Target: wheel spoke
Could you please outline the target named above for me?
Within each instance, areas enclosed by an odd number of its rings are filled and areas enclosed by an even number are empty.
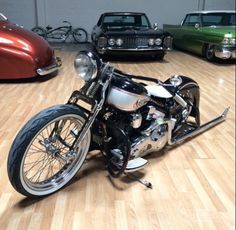
[[[73,150],[70,148],[75,140],[77,134],[83,126],[84,119],[80,116],[71,114],[73,115],[65,115],[53,120],[44,126],[34,137],[30,143],[24,155],[22,169],[22,173],[25,185],[32,190],[40,192],[60,187],[60,184],[65,184],[65,181],[69,180],[78,170],[84,161],[89,148],[90,138],[90,132],[85,136],[85,140],[82,141],[80,146]]]

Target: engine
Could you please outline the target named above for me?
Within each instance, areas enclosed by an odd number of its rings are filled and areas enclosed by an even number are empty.
[[[131,159],[143,156],[148,154],[149,153],[157,151],[163,148],[167,142],[168,141],[168,137],[167,126],[164,121],[164,118],[165,114],[159,111],[154,107],[153,106],[149,106],[149,110],[147,116],[143,118],[141,114],[140,113],[132,114],[132,119],[131,126],[136,130],[135,135],[131,136]]]

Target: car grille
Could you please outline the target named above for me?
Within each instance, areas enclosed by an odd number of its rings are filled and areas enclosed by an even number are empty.
[[[147,47],[148,45],[148,38],[141,38],[129,37],[125,37],[123,40],[123,47],[131,48],[140,47]]]

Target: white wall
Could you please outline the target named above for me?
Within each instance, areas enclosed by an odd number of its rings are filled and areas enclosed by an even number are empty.
[[[63,0],[58,0],[56,6],[54,4],[55,0],[47,0],[46,7],[46,20],[42,19],[38,20],[42,23],[51,24],[52,26],[56,26],[60,25],[63,20],[67,20],[71,21],[74,26],[81,26],[86,28],[90,32],[92,28],[97,21],[101,13],[108,11],[130,11],[145,12],[148,16],[152,24],[156,21],[161,27],[163,23],[179,23],[182,19],[186,12],[193,10],[197,10],[198,4],[198,0],[181,0],[181,8],[176,2],[173,7],[173,0],[140,0],[126,1],[122,2],[121,0],[103,0],[96,4],[94,0],[79,1],[77,0],[70,0],[67,2]],[[43,0],[38,0],[38,2],[43,2]],[[39,17],[44,15],[39,13]]]
[[[205,5],[205,9],[208,10],[235,10],[235,1],[229,0],[206,0]]]
[[[10,20],[15,23],[18,24],[22,25],[27,28],[32,28],[36,23],[35,3],[35,1],[33,0],[0,0],[0,12],[4,14]]]
[[[22,25],[29,29],[30,29],[37,24],[43,26],[50,24],[52,26],[59,26],[63,20],[71,21],[75,27],[83,27],[90,33],[92,28],[96,23],[101,13],[108,11],[132,11],[145,12],[148,16],[152,24],[156,21],[161,28],[163,23],[170,24],[178,24],[187,12],[195,10],[210,9],[235,9],[234,0],[178,0],[176,1],[170,0],[102,0],[98,1],[92,0],[0,0],[0,12],[3,12],[11,21]]]

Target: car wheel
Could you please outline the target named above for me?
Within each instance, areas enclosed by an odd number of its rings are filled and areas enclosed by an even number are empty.
[[[163,59],[165,55],[165,53],[159,53],[155,55],[155,58],[158,60],[163,60]]]
[[[206,46],[205,52],[205,56],[207,60],[212,62],[213,61],[216,59],[214,50],[214,46],[209,44],[209,45]]]

